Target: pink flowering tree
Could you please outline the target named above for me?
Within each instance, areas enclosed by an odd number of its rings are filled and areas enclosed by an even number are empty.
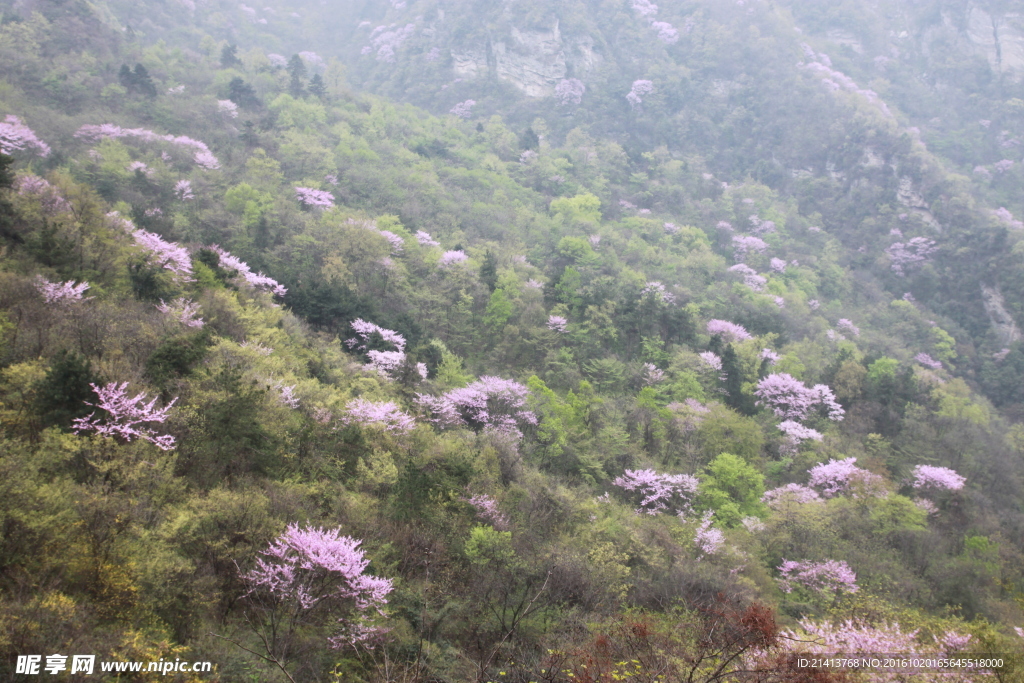
[[[36,135],[28,126],[24,125],[18,117],[13,115],[7,115],[0,124],[0,153],[8,155],[29,149],[35,149],[40,157],[47,157],[50,153],[50,147],[40,139]]]
[[[372,647],[373,641],[386,633],[384,607],[393,588],[392,580],[366,573],[369,562],[359,540],[341,535],[340,530],[301,526],[293,523],[262,552],[253,569],[241,575],[248,589],[245,595],[251,608],[247,620],[263,642],[265,654],[249,651],[276,665],[292,680],[286,669],[290,663],[301,661],[305,651],[302,637],[312,628],[331,629],[326,643],[337,649],[348,647]]]
[[[862,492],[869,495],[884,496],[888,493],[884,490],[884,479],[880,476],[856,466],[857,458],[848,458],[841,460],[830,459],[827,463],[820,463],[809,470],[809,484],[813,487],[820,489],[825,497],[831,497],[842,494]]]
[[[935,241],[924,237],[915,237],[905,243],[901,242],[895,242],[885,249],[890,258],[890,267],[897,275],[903,277],[909,268],[920,265],[928,261],[933,254],[938,250]]]
[[[183,282],[193,282],[192,260],[187,249],[175,243],[165,240],[157,234],[140,229],[136,229],[133,223],[116,212],[111,212],[108,216],[114,223],[130,233],[136,245],[147,253],[147,259],[156,266],[170,271],[176,280]]]
[[[509,519],[498,507],[497,502],[491,497],[486,495],[480,494],[467,499],[462,499],[474,508],[478,517],[490,524],[495,529],[499,531],[506,531],[509,527]]]
[[[700,524],[695,533],[694,542],[699,552],[703,556],[715,555],[722,547],[725,541],[724,533],[719,529],[713,527],[712,523],[713,511],[709,510],[704,513]]]
[[[577,106],[581,103],[582,97],[585,92],[585,86],[579,79],[573,78],[568,79],[563,79],[555,86],[555,96],[558,101],[560,106]]]
[[[472,110],[476,103],[475,100],[468,99],[455,105],[450,111],[451,114],[463,119],[469,119],[472,115]]]
[[[178,399],[174,398],[162,408],[156,408],[157,398],[153,398],[149,403],[145,403],[146,393],[140,393],[130,398],[126,392],[128,381],[120,384],[113,382],[100,387],[94,384],[90,385],[97,396],[97,403],[85,403],[97,409],[88,416],[74,419],[72,429],[78,433],[92,433],[129,442],[139,439],[152,443],[162,450],[173,450],[176,441],[172,435],[157,435],[149,424],[166,422],[168,413]]]
[[[251,288],[268,291],[277,296],[284,296],[288,290],[282,284],[260,272],[254,274],[248,265],[230,253],[214,244],[209,250],[216,254],[219,260],[218,265],[222,268],[232,273],[232,277],[241,277],[245,284]]]
[[[138,128],[125,128],[112,124],[105,124],[93,125],[83,125],[73,136],[88,141],[112,138],[131,138],[138,139],[144,142],[166,142],[192,151],[194,161],[200,166],[208,170],[215,170],[219,168],[219,162],[205,143],[186,136],[162,135],[146,129]]]
[[[740,261],[749,254],[762,254],[767,250],[768,244],[761,238],[749,235],[734,235],[731,240],[733,247],[735,260]]]
[[[744,284],[753,291],[758,292],[763,291],[767,282],[767,278],[758,274],[753,268],[744,263],[739,263],[728,268],[728,272],[739,274],[743,277]]]
[[[18,176],[14,183],[14,187],[20,196],[32,196],[37,199],[44,213],[51,216],[71,211],[73,206],[63,197],[58,188],[54,186],[42,177],[30,174]]]
[[[202,318],[198,316],[199,310],[199,304],[185,298],[179,298],[168,304],[161,299],[157,309],[164,313],[173,317],[186,326],[192,328],[202,328],[205,324]]]
[[[73,279],[62,283],[52,283],[38,274],[34,281],[35,288],[43,297],[46,304],[59,304],[63,305],[79,301],[91,299],[93,297],[83,297],[84,292],[90,288],[88,282],[77,283]]]
[[[360,398],[353,400],[346,406],[345,413],[341,419],[342,424],[358,424],[364,426],[374,426],[379,427],[388,432],[407,432],[415,428],[415,421],[413,417],[402,411],[395,402],[375,402]]]
[[[914,361],[925,367],[934,370],[942,369],[942,363],[939,361],[933,358],[928,354],[922,352],[915,355]]]
[[[918,465],[911,471],[914,479],[912,484],[913,488],[925,491],[961,491],[967,479],[950,468],[926,465]]]
[[[567,331],[568,322],[566,318],[562,316],[550,315],[547,324],[547,329],[560,333],[566,333]]]
[[[821,497],[814,489],[795,483],[791,483],[784,486],[773,489],[768,491],[763,494],[761,500],[773,509],[778,509],[788,504],[803,504],[821,502]]]
[[[760,380],[754,393],[757,398],[757,405],[768,407],[779,417],[795,420],[803,420],[810,416],[812,412],[819,409],[827,412],[828,419],[838,421],[843,419],[845,411],[836,401],[832,391],[826,385],[816,385],[810,388],[786,373],[774,373]]]
[[[856,575],[844,561],[829,560],[822,562],[785,560],[778,568],[780,575],[778,581],[783,592],[790,593],[796,584],[818,592],[836,594],[844,592],[849,593],[856,593],[859,589],[856,583]]]
[[[485,376],[465,387],[451,390],[439,396],[417,395],[416,402],[424,412],[428,421],[441,428],[465,426],[510,436],[517,440],[522,437],[520,428],[526,425],[537,425],[537,417],[527,406],[526,401],[530,393],[525,386],[515,381],[491,376]]]
[[[634,109],[642,103],[642,97],[650,94],[654,92],[653,82],[649,80],[641,79],[633,82],[630,92],[626,96],[627,100]]]
[[[751,339],[752,335],[744,328],[740,325],[728,321],[717,319],[712,319],[707,324],[706,328],[709,335],[714,336],[718,335],[726,342],[736,342]]]
[[[183,179],[176,182],[174,189],[174,191],[176,198],[182,201],[188,201],[195,198],[191,184],[191,180]]]
[[[614,485],[633,493],[639,498],[639,505],[634,512],[638,514],[656,515],[662,512],[670,512],[676,514],[687,514],[691,508],[692,501],[698,490],[698,481],[694,476],[683,474],[661,474],[652,469],[640,470],[627,470],[613,481]]]
[[[415,236],[419,244],[424,247],[439,247],[440,243],[433,239],[431,235],[424,231],[421,230],[416,232]]]
[[[330,208],[334,206],[334,196],[329,192],[312,188],[298,186],[294,188],[298,200],[302,205],[312,208]]]
[[[792,420],[787,420],[780,423],[777,427],[791,440],[797,444],[807,440],[819,441],[823,441],[823,435],[817,431]]]
[[[439,267],[444,268],[448,268],[454,265],[467,261],[468,257],[462,250],[450,250],[443,253],[438,263]]]

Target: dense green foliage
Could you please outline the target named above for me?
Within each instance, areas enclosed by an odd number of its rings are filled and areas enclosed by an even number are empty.
[[[861,96],[830,92],[794,66],[804,39],[825,50],[829,28],[854,26],[865,47],[882,40],[886,2],[875,14],[849,4],[691,2],[658,16],[694,26],[671,46],[654,41],[624,2],[515,3],[514,10],[452,2],[442,24],[436,6],[359,7],[322,16],[318,3],[281,4],[268,24],[248,21],[233,4],[40,1],[4,14],[0,29],[0,115],[15,114],[54,149],[45,159],[22,150],[0,160],[0,655],[78,651],[127,660],[213,660],[220,680],[284,680],[249,619],[259,609],[243,576],[290,523],[336,528],[363,542],[372,574],[393,579],[386,640],[373,650],[328,648],[329,622],[301,624],[291,635],[292,659],[273,651],[294,680],[538,680],[540,669],[578,666],[602,642],[615,653],[636,653],[630,632],[676,664],[703,648],[721,615],[751,638],[771,631],[762,603],[788,628],[802,618],[899,623],[925,640],[951,629],[972,634],[972,653],[1020,651],[1024,596],[1024,342],[1001,338],[983,290],[999,293],[1011,322],[1024,325],[1024,233],[989,213],[1001,205],[1023,216],[1022,163],[989,181],[966,174],[1001,157],[997,131],[1024,135],[1023,86],[951,51],[934,75],[956,95],[940,121],[915,133],[906,125],[936,110],[941,87],[916,85],[924,57],[911,49],[881,77],[867,72],[872,59],[850,49],[832,54],[836,67],[879,91],[898,115],[886,116]],[[521,26],[547,27],[555,14],[566,34],[590,34],[605,60],[572,113],[521,95],[497,78],[451,83],[451,60],[425,61],[431,42],[446,46]],[[517,380],[529,390],[522,440],[475,423],[445,430],[429,423],[417,394],[439,395],[489,375]],[[175,436],[174,450],[74,430],[71,425],[97,413],[93,387],[112,381],[172,406],[159,432]],[[823,438],[794,443],[755,391],[772,372],[830,388],[846,413],[841,422],[814,411],[803,421]],[[848,456],[877,477],[860,489],[813,504],[765,504],[765,491],[806,480],[812,466]],[[636,513],[639,499],[614,482],[626,469],[693,475],[699,482],[686,515]],[[394,64],[360,58],[357,35],[355,10],[391,23],[413,11],[436,28],[411,37]],[[784,560],[844,560],[857,575],[857,593],[783,592],[775,579]],[[133,136],[90,140],[80,127],[108,123],[201,140],[216,155],[220,168],[205,168],[179,144]],[[125,231],[126,220],[189,249],[192,277],[178,277]],[[366,366],[394,346],[380,334],[350,345],[359,318],[404,336],[406,361],[388,374]],[[393,404],[418,420],[408,432],[348,417],[356,400]],[[910,484],[918,465],[952,468],[968,480],[964,489],[924,494]],[[935,240],[939,249],[900,275],[892,268],[896,234]],[[225,250],[288,288],[283,297],[252,288],[214,247]],[[90,284],[82,301],[44,302],[37,277]],[[656,92],[635,109],[623,97],[641,77],[655,82]],[[331,192],[335,206],[322,208],[298,201],[296,187]],[[767,247],[738,255],[733,236],[758,230]],[[430,114],[469,98],[478,102],[470,120]],[[699,542],[702,520],[711,519],[723,543],[711,552]],[[708,333],[712,319],[741,325],[751,339]],[[488,496],[502,516],[486,518],[469,500]],[[753,288],[732,266],[742,261],[764,280]],[[196,303],[203,327],[189,325],[182,301]],[[331,58],[325,66],[292,54],[309,48]],[[992,128],[971,128],[986,107]],[[50,189],[24,189],[38,175]]]

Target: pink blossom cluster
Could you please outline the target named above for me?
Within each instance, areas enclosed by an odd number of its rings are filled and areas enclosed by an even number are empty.
[[[315,71],[323,68],[325,65],[324,59],[316,53],[311,51],[300,51],[298,54],[305,64]]]
[[[547,324],[547,329],[560,333],[567,333],[567,326],[568,322],[566,318],[562,316],[550,315]]]
[[[391,231],[385,230],[378,230],[378,232],[391,246],[393,254],[401,253],[404,248],[404,240],[402,237]]]
[[[712,520],[713,512],[709,510],[704,513],[702,520],[696,531],[694,541],[697,548],[703,555],[714,555],[720,550],[725,541],[724,533],[719,529],[712,527]]]
[[[641,296],[649,296],[664,303],[671,304],[675,303],[675,296],[671,293],[667,291],[663,283],[656,281],[648,281],[641,292]]]
[[[826,54],[819,53],[815,56],[812,50],[808,63],[798,65],[819,77],[822,83],[829,90],[834,92],[841,89],[859,95],[865,99],[887,118],[893,118],[892,114],[885,102],[881,100],[877,93],[869,89],[862,89],[855,81],[845,74],[832,68],[831,61]]]
[[[698,481],[694,476],[683,474],[659,474],[654,469],[638,470],[627,470],[613,481],[614,485],[629,491],[638,493],[641,497],[636,513],[654,515],[670,510],[679,513],[689,512],[692,500],[698,489]]]
[[[40,139],[36,135],[30,128],[23,124],[17,116],[7,115],[2,123],[0,121],[0,153],[11,155],[19,151],[23,151],[29,148],[36,148],[40,157],[47,157],[50,153],[50,147]]]
[[[58,189],[43,178],[32,174],[20,175],[15,181],[14,186],[20,196],[33,195],[37,198],[44,213],[51,216],[71,210],[71,205],[60,193]]]
[[[274,53],[268,53],[267,56],[268,60],[273,68],[280,69],[285,68],[288,63],[288,59],[283,55],[278,54]]]
[[[205,324],[202,318],[198,316],[199,308],[199,304],[195,303],[189,299],[185,298],[179,298],[168,304],[161,299],[157,309],[163,313],[171,315],[184,325],[191,328],[202,328]]]
[[[706,329],[709,335],[713,336],[717,335],[721,337],[723,341],[730,342],[736,342],[751,339],[752,335],[744,328],[740,325],[728,321],[717,319],[713,319],[708,321]]]
[[[886,250],[891,262],[891,269],[899,276],[904,276],[907,268],[926,262],[938,248],[933,240],[923,237],[914,237],[906,243],[896,242],[890,245]]]
[[[1024,222],[1017,220],[1009,210],[1004,207],[999,207],[998,209],[990,211],[992,215],[1007,226],[1014,229],[1024,229]]]
[[[860,336],[860,331],[858,327],[852,323],[849,319],[842,318],[837,321],[836,327],[856,337]]]
[[[825,497],[832,497],[843,493],[860,491],[865,494],[883,498],[888,494],[884,487],[884,478],[869,471],[856,467],[856,458],[849,458],[841,460],[830,459],[828,463],[820,463],[809,470],[809,484],[822,490]]]
[[[785,272],[787,265],[786,261],[784,259],[773,257],[770,261],[770,267],[772,271],[782,274]]]
[[[918,465],[912,471],[914,478],[913,487],[917,489],[934,490],[945,490],[954,491],[962,489],[967,479],[949,468],[925,465]]]
[[[439,260],[438,265],[443,268],[446,268],[459,263],[462,263],[468,260],[468,256],[461,250],[450,250],[445,252],[444,252]]]
[[[467,119],[472,116],[472,109],[476,104],[475,100],[468,99],[455,105],[450,111],[450,113],[460,118]]]
[[[768,348],[763,348],[759,354],[759,359],[763,361],[767,360],[770,365],[776,365],[782,357],[779,354],[773,350]]]
[[[137,160],[130,163],[126,168],[127,171],[131,173],[139,173],[145,176],[151,176],[153,172],[145,162]]]
[[[776,232],[776,225],[774,221],[761,219],[758,215],[753,214],[748,217],[753,232],[757,235],[761,235]]]
[[[748,253],[764,253],[768,247],[767,243],[759,237],[748,235],[733,235],[732,241],[734,252],[734,259],[738,261],[742,260]]]
[[[424,247],[439,247],[440,243],[433,239],[430,234],[421,230],[416,232],[415,236],[419,244]]]
[[[497,502],[491,497],[483,494],[479,494],[463,500],[475,508],[477,516],[490,524],[496,530],[503,531],[509,529],[509,519],[498,507]]]
[[[397,24],[377,26],[370,35],[370,44],[362,48],[361,54],[366,55],[375,52],[375,60],[387,63],[395,63],[396,52],[403,43],[414,34],[415,26],[411,23],[399,29]]]
[[[100,387],[94,384],[90,385],[97,396],[97,403],[85,403],[103,412],[99,417],[95,411],[86,417],[76,418],[71,425],[75,432],[94,432],[102,436],[122,439],[126,442],[130,442],[138,438],[149,442],[166,451],[175,448],[175,438],[170,435],[158,435],[145,423],[163,423],[178,398],[174,398],[161,409],[154,407],[158,398],[154,398],[148,404],[144,403],[147,394],[141,393],[130,399],[125,392],[129,382],[120,383],[113,382]]]
[[[703,362],[714,371],[718,372],[722,372],[722,360],[718,355],[711,351],[705,351],[698,354],[698,355]]]
[[[175,184],[174,191],[176,197],[182,201],[186,201],[196,198],[192,190],[191,181],[186,179],[182,179]]]
[[[677,234],[681,231],[681,227],[673,223],[669,222],[665,222],[663,226],[664,230],[666,234],[673,235]]]
[[[633,109],[643,102],[642,97],[654,92],[653,82],[649,80],[640,79],[633,82],[630,92],[625,96],[628,101]]]
[[[991,172],[984,166],[979,165],[974,167],[973,174],[981,177],[987,180],[991,180],[992,176]]]
[[[294,410],[298,409],[300,405],[300,399],[294,394],[295,385],[287,386],[277,382],[273,387],[279,392],[278,397],[279,402],[283,405]]]
[[[665,372],[652,363],[644,363],[644,384],[648,386],[653,386],[663,381],[665,377]]]
[[[592,248],[597,249],[601,241],[601,236],[596,234],[591,234],[593,235],[588,236],[588,241],[592,247]]]
[[[828,560],[823,562],[785,560],[778,568],[780,573],[779,584],[784,593],[791,593],[795,584],[821,592],[837,593],[841,592],[856,593],[859,589],[856,583],[856,575],[845,561]]]
[[[172,272],[176,278],[187,282],[192,281],[192,265],[191,258],[187,249],[175,243],[166,241],[158,235],[141,229],[134,229],[134,225],[126,219],[121,218],[121,224],[133,230],[131,234],[137,246],[149,252],[160,267]]]
[[[933,636],[933,643],[925,645],[917,642],[918,630],[903,632],[899,623],[871,623],[859,620],[849,620],[840,623],[824,622],[814,622],[809,619],[804,619],[799,622],[803,634],[785,630],[781,635],[794,651],[801,654],[826,655],[831,657],[880,653],[900,653],[904,656],[945,656],[962,651],[970,644],[972,637],[949,629],[940,636]],[[909,678],[925,681],[952,680],[972,681],[977,679],[976,674],[967,673],[962,677],[945,672],[936,675],[920,674],[910,676],[900,671],[874,671],[867,679],[878,683],[899,683]]]
[[[650,17],[656,15],[659,7],[648,0],[632,0],[632,7],[641,17]]]
[[[935,370],[942,368],[942,363],[934,359],[928,354],[922,352],[914,355],[914,361],[925,367]]]
[[[795,421],[791,420],[787,420],[779,423],[778,428],[792,440],[798,443],[806,440],[823,441],[823,435],[819,432],[813,429],[806,427]]]
[[[740,274],[743,278],[745,285],[753,291],[758,292],[762,292],[768,280],[763,276],[759,275],[755,270],[744,263],[739,263],[728,268],[729,272]]]
[[[560,106],[578,106],[581,102],[585,89],[583,82],[575,78],[563,79],[555,86],[555,96],[558,101]]]
[[[247,264],[217,245],[213,245],[209,248],[218,255],[220,267],[230,271],[235,271],[235,276],[241,276],[248,286],[270,292],[278,296],[285,296],[287,288],[263,273],[253,273]]]
[[[175,145],[193,149],[195,162],[208,170],[216,170],[219,166],[219,162],[203,142],[184,136],[160,135],[152,131],[140,128],[127,129],[111,124],[90,125],[83,125],[73,136],[91,141],[107,138],[118,138],[131,137],[138,138],[146,142],[164,141]]]
[[[369,362],[367,366],[370,369],[387,378],[391,377],[393,373],[398,371],[406,361],[406,355],[401,351],[389,351],[371,350],[366,352]]]
[[[1014,161],[1006,159],[996,162],[993,166],[997,173],[1003,174],[1007,172],[1012,169],[1014,165]]]
[[[675,44],[679,39],[679,31],[671,24],[667,22],[657,21],[652,21],[650,27],[657,32],[659,40],[666,44]]]
[[[819,408],[827,410],[829,419],[835,421],[842,420],[845,413],[844,409],[837,403],[831,389],[825,385],[819,385],[809,388],[797,379],[786,373],[774,373],[759,380],[755,393],[758,399],[757,404],[770,408],[777,416],[789,419],[802,420],[808,417],[812,411]]]
[[[293,602],[302,610],[311,610],[325,603],[329,605],[337,601],[354,606],[355,617],[348,616],[341,618],[341,632],[330,639],[332,646],[353,645],[367,640],[381,631],[369,621],[367,612],[373,610],[379,613],[393,587],[393,581],[364,573],[370,561],[359,548],[361,541],[340,534],[340,530],[311,527],[302,528],[292,523],[261,555],[253,569],[243,576],[252,588],[250,592],[265,591],[278,600]]]
[[[725,231],[731,231],[734,229],[731,223],[727,221],[722,220],[717,223],[716,226],[717,229]]]
[[[526,402],[529,392],[525,386],[515,381],[492,376],[482,376],[479,380],[464,387],[451,390],[439,396],[417,394],[416,402],[427,415],[427,420],[440,427],[469,426],[518,438],[522,436],[518,426],[524,424],[537,425],[537,416],[527,408]]]
[[[238,105],[234,102],[230,100],[218,100],[217,102],[219,111],[225,114],[230,118],[238,118]]]
[[[360,398],[356,398],[348,403],[345,414],[342,418],[344,424],[381,425],[385,431],[396,432],[408,432],[416,426],[413,417],[402,411],[395,402],[375,402]]]
[[[298,201],[302,204],[309,207],[330,208],[334,206],[334,196],[329,192],[312,188],[296,186],[295,191]]]
[[[768,491],[763,494],[761,500],[774,510],[787,503],[805,504],[815,502],[821,502],[821,498],[815,489],[795,483],[791,483],[784,486],[773,489]]]
[[[84,292],[91,286],[86,282],[76,283],[73,279],[63,283],[52,283],[38,274],[34,281],[35,288],[43,297],[46,304],[63,304],[90,299],[93,297],[83,297]]]
[[[385,342],[393,346],[399,351],[404,351],[407,342],[402,334],[383,328],[373,323],[361,319],[357,319],[350,323],[358,338],[350,338],[344,342],[350,349],[366,351],[372,336],[376,334]]]

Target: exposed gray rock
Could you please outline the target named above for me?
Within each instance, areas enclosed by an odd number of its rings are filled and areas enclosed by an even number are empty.
[[[1021,333],[1010,313],[1006,310],[1003,296],[997,287],[989,287],[982,283],[981,288],[985,310],[989,317],[994,332],[1001,343],[1006,346],[1018,341],[1022,338]]]

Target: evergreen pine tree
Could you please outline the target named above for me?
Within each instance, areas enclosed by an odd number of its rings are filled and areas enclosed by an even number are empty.
[[[302,96],[305,90],[303,80],[306,75],[306,67],[299,55],[295,54],[290,58],[287,68],[290,77],[289,86],[289,92],[293,97],[298,98]]]
[[[147,69],[141,64],[136,63],[133,76],[136,91],[149,97],[157,97],[157,90],[155,84],[149,74]]]
[[[496,258],[492,252],[488,250],[485,255],[479,273],[481,281],[487,285],[491,292],[495,291],[497,283],[497,262]]]
[[[327,93],[327,89],[322,77],[318,74],[314,74],[309,81],[308,90],[310,93],[318,98],[324,98]]]
[[[241,63],[237,56],[237,46],[233,44],[230,44],[223,47],[221,54],[220,60],[222,68],[228,68],[239,65]]]
[[[229,83],[228,88],[228,99],[236,104],[243,109],[250,109],[258,107],[261,103],[256,94],[254,88],[240,77],[235,76]]]

